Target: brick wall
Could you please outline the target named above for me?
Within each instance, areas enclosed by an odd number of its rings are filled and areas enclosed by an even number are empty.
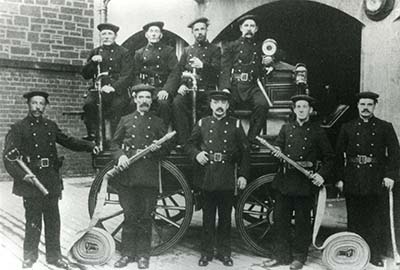
[[[0,0],[0,58],[36,61],[68,64],[77,65],[82,65],[87,54],[87,51],[93,48],[93,0]]]
[[[46,116],[56,121],[61,129],[68,134],[77,137],[85,136],[85,128],[79,116],[71,116],[63,115],[63,112],[74,111],[80,111],[83,103],[83,96],[89,84],[79,74],[88,53],[93,47],[93,0],[0,0],[0,141],[0,148],[3,149],[4,138],[11,124],[25,117],[27,113],[26,101],[22,98],[22,94],[31,90],[43,90],[49,92],[51,105],[46,109]],[[59,155],[65,155],[65,162],[62,170],[64,175],[88,175],[93,174],[90,153],[76,153],[59,146]],[[4,168],[3,162],[0,162],[0,180],[10,179]]]
[[[87,87],[85,82],[81,80],[80,75],[68,73],[66,74],[60,72],[9,68],[2,68],[0,71],[0,121],[2,124],[0,128],[0,148],[4,149],[4,138],[10,127],[10,125],[23,118],[27,115],[27,107],[26,100],[22,97],[22,93],[35,89],[40,89],[46,91],[50,94],[50,104],[46,109],[46,117],[56,121],[63,132],[76,137],[82,137],[85,133],[85,128],[79,116],[63,115],[63,112],[67,112],[79,110],[82,106],[83,96]],[[60,146],[58,146],[59,154],[65,156],[65,162],[62,170],[64,175],[89,175],[93,173],[91,165],[91,157],[89,153],[76,153]],[[4,165],[2,161],[0,164],[0,180],[8,179],[7,174],[4,169]]]

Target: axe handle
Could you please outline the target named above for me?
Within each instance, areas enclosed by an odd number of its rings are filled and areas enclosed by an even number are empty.
[[[37,178],[36,175],[33,179],[33,185],[41,191],[44,196],[48,195],[49,193],[48,191]],[[15,160],[18,164],[27,174],[31,174],[34,175],[27,165],[19,158]]]
[[[260,80],[261,79],[257,79],[257,83],[259,87],[260,90],[264,96],[270,108],[271,106],[272,108],[273,104],[271,100],[266,92],[266,91]]]
[[[284,160],[295,168],[300,172],[306,176],[306,177],[311,178],[312,173],[301,166],[296,162],[281,152],[280,151],[282,159]],[[277,149],[267,141],[264,139],[258,136],[255,138],[262,144],[268,148],[272,151],[277,151]]]
[[[393,195],[393,191],[391,190],[389,190],[389,204],[390,224],[391,236],[394,259],[396,265],[400,265],[400,256],[398,252],[395,234],[394,218]]]

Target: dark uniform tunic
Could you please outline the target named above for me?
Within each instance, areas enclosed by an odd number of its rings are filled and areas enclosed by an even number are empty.
[[[60,217],[59,213],[58,202],[62,189],[62,181],[59,171],[61,165],[58,160],[56,143],[75,151],[90,151],[95,147],[93,143],[81,140],[77,140],[62,133],[55,122],[45,118],[35,118],[30,115],[13,125],[7,135],[5,142],[4,156],[16,147],[22,156],[24,161],[48,191],[50,193],[45,198],[40,191],[30,183],[22,180],[26,174],[19,166],[16,162],[11,162],[7,158],[3,157],[6,169],[10,175],[14,178],[13,193],[23,197],[26,221],[25,226],[24,253],[24,259],[31,259],[36,261],[38,257],[38,245],[40,240],[42,221],[42,214],[44,218],[45,227],[46,258],[48,262],[54,262],[61,258],[60,243]]]
[[[398,139],[391,123],[372,117],[368,122],[364,122],[361,118],[356,119],[347,123],[343,124],[337,140],[337,151],[339,174],[338,180],[344,180],[344,189],[348,214],[348,229],[361,235],[367,242],[371,249],[371,258],[383,255],[385,239],[387,241],[388,233],[387,221],[388,219],[387,190],[382,184],[383,178],[387,177],[393,180],[398,180],[400,155]],[[346,156],[346,162],[344,159],[344,153]]]
[[[220,72],[221,51],[219,47],[206,41],[201,43],[197,42],[194,44],[185,48],[178,65],[177,66],[174,71],[174,76],[177,76],[176,81],[190,88],[192,87],[191,81],[180,79],[183,71],[194,72],[190,65],[190,59],[197,56],[203,63],[203,69],[195,69],[198,76],[197,81],[197,86],[199,91],[197,94],[196,107],[197,115],[201,117],[205,116],[209,110],[207,95],[207,90],[215,90],[218,82],[218,76]],[[192,129],[192,122],[191,118],[192,106],[192,92],[183,96],[179,94],[174,98],[172,106],[175,123],[175,128],[178,134],[178,143],[184,145]],[[176,85],[176,89],[181,85]]]
[[[152,225],[151,213],[154,209],[158,192],[159,178],[160,171],[159,164],[160,159],[166,154],[167,148],[164,147],[159,150],[148,154],[137,161],[126,170],[122,172],[118,180],[117,186],[120,203],[124,211],[125,220],[123,224],[122,239],[122,256],[134,256],[149,257],[151,246],[151,233]],[[133,113],[122,117],[111,142],[111,148],[114,158],[118,160],[119,157],[124,154],[130,157],[134,155],[139,151],[151,145],[154,140],[158,140],[166,134],[166,128],[162,120],[151,113],[146,113],[143,115],[136,111]]]
[[[149,43],[144,47],[136,51],[134,57],[134,86],[141,83],[153,85],[157,90],[154,94],[154,98],[156,98],[157,94],[160,90],[166,90],[169,94],[168,100],[159,100],[153,102],[152,109],[157,115],[163,119],[166,125],[169,125],[171,118],[171,112],[170,103],[176,91],[175,83],[173,81],[171,74],[178,62],[174,48],[170,46],[160,43],[153,44]]]
[[[130,81],[131,65],[128,50],[114,43],[112,45],[108,46],[103,45],[92,50],[89,55],[86,63],[82,70],[82,76],[86,79],[93,79],[93,84],[91,88],[94,89],[94,78],[98,75],[97,62],[94,62],[90,59],[95,55],[102,55],[102,62],[100,62],[100,66],[101,72],[107,72],[110,74],[102,79],[102,86],[107,85],[111,85],[116,91],[112,93],[104,93],[102,94],[104,106],[103,105],[104,117],[113,121],[114,129],[120,118],[124,113],[126,107],[129,103],[128,88],[132,82]],[[91,91],[87,97],[83,108],[85,112],[84,119],[88,129],[91,133],[95,133],[98,119],[97,112],[97,105],[98,93]]]
[[[266,117],[268,109],[268,103],[257,85],[257,80],[261,75],[262,67],[261,60],[261,45],[252,39],[242,37],[237,40],[229,43],[223,49],[221,61],[221,72],[219,82],[219,89],[229,89],[231,90],[234,102],[233,107],[241,107],[245,106],[253,111],[250,121],[250,128],[248,136],[251,142],[255,142],[255,136],[259,135],[260,131],[265,125]]]
[[[278,231],[276,246],[277,258],[283,261],[291,262],[292,258],[304,263],[307,260],[308,248],[311,242],[311,221],[310,214],[313,203],[313,197],[317,189],[308,178],[298,171],[284,163],[274,180],[272,185],[278,191],[276,201],[275,209],[276,227]],[[318,173],[327,181],[331,174],[334,161],[334,152],[324,131],[317,123],[313,123],[309,121],[300,126],[298,122],[294,122],[283,125],[275,142],[275,145],[279,146],[284,154],[307,169]],[[295,222],[296,226],[294,238],[291,246],[290,241],[291,221],[293,210],[295,211]],[[319,161],[323,162],[318,166]],[[293,251],[291,255],[290,250]]]
[[[248,179],[249,173],[249,151],[248,142],[238,119],[228,116],[218,121],[213,115],[200,120],[194,128],[186,146],[186,149],[190,157],[195,163],[195,185],[200,187],[203,191],[204,200],[203,209],[203,224],[202,255],[212,256],[214,244],[217,243],[217,250],[220,255],[226,256],[230,256],[231,252],[230,243],[231,219],[231,214],[234,196],[235,183],[236,179],[235,174],[235,163],[238,167],[237,172],[237,177],[242,176]],[[202,167],[196,160],[196,156],[202,151],[208,152],[209,163]],[[215,217],[218,208],[218,228],[215,242]]]

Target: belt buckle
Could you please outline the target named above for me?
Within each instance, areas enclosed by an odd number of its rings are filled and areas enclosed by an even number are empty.
[[[50,163],[49,165],[49,158],[41,158],[40,161],[40,165],[42,168],[46,168],[49,167]]]
[[[217,162],[221,162],[222,160],[222,154],[220,153],[214,153],[214,161]]]
[[[358,163],[362,165],[368,164],[367,163],[367,156],[365,155],[358,155]]]
[[[243,81],[248,81],[248,77],[249,79],[248,73],[241,73],[240,76],[240,80]]]

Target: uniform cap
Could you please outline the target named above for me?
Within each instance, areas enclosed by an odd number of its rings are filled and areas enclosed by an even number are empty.
[[[35,96],[41,96],[45,98],[47,104],[48,102],[49,104],[48,96],[50,95],[46,92],[42,91],[31,91],[29,92],[24,94],[23,97],[27,99],[29,102],[30,98],[31,98]]]
[[[156,21],[148,23],[143,26],[143,30],[146,31],[152,26],[156,26],[160,28],[160,30],[163,30],[164,24],[164,22],[160,21]]]
[[[109,23],[102,23],[98,25],[97,28],[100,32],[104,30],[110,30],[114,32],[115,33],[117,33],[119,31],[119,27],[113,24]]]
[[[300,100],[302,100],[309,101],[307,102],[311,105],[315,103],[317,101],[314,98],[308,95],[299,94],[301,95],[296,95],[291,97],[292,102],[295,103]]]
[[[210,99],[221,100],[229,100],[231,96],[231,93],[229,91],[225,90],[221,91],[219,90],[209,91],[209,97]]]
[[[136,93],[142,91],[147,91],[151,93],[153,93],[155,91],[155,87],[152,86],[147,84],[140,84],[133,86],[131,89],[132,93]]]
[[[295,67],[295,69],[302,67],[306,68],[306,65],[303,63],[297,63]]]
[[[209,19],[205,17],[201,17],[196,19],[195,20],[190,23],[189,23],[187,27],[190,28],[192,28],[196,23],[200,22],[205,23],[208,27],[209,23]]]
[[[245,15],[241,17],[238,19],[238,23],[241,25],[244,21],[249,19],[254,20],[257,24],[257,17],[255,15],[249,14],[247,15]]]
[[[367,92],[361,92],[356,95],[357,99],[358,100],[362,98],[366,98],[375,100],[376,102],[377,100],[379,96],[379,95],[373,92],[365,91]]]

